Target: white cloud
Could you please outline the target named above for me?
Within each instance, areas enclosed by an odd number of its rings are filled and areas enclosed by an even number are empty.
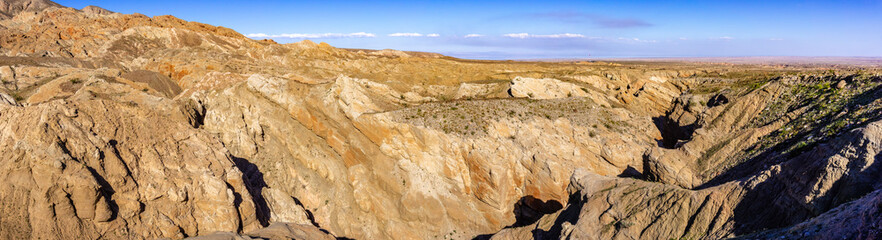
[[[328,33],[314,34],[294,33],[284,34],[270,35],[262,33],[257,33],[249,34],[245,35],[250,38],[289,38],[296,39],[319,38],[372,38],[377,36],[373,33],[359,32],[356,33]]]
[[[250,38],[265,38],[269,37],[269,35],[262,33],[254,33],[250,34],[245,35]]]
[[[530,35],[527,33],[513,33],[509,34],[505,34],[503,35],[504,37],[515,38],[519,38],[524,39],[529,37]]]
[[[470,34],[463,36],[466,38],[471,38],[482,37],[485,35],[477,34]]]
[[[712,40],[724,40],[726,41],[735,39],[733,37],[725,36],[722,37],[710,38]]]
[[[525,33],[512,33],[510,34],[506,34],[502,35],[505,37],[514,38],[524,39],[529,38],[586,38],[584,35],[580,34],[566,33],[560,34],[540,35],[536,35]]]
[[[684,37],[680,37],[679,40],[682,40],[685,41],[690,39]]]
[[[391,33],[393,34],[388,34],[388,36],[393,37],[440,37],[440,35],[436,33],[427,34],[415,33]]]
[[[638,38],[629,38],[619,37],[618,40],[628,42],[632,42],[651,43],[655,43],[659,41],[655,40],[646,40]]]
[[[423,35],[424,34],[416,33],[393,33],[388,35],[388,36],[393,37],[422,37]]]

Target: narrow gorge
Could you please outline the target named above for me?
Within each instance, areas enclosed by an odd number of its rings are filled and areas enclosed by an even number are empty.
[[[879,156],[882,146],[882,77],[878,68],[814,64],[782,65],[652,61],[574,61],[552,62],[466,60],[432,53],[346,49],[306,40],[288,44],[251,39],[230,29],[164,16],[116,13],[97,7],[73,9],[45,0],[0,0],[0,238],[5,239],[559,239],[830,239],[877,239],[882,227]]]

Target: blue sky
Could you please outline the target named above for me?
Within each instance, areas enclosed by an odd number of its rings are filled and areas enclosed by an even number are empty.
[[[487,59],[574,58],[601,57],[688,57],[723,56],[882,56],[882,0],[828,1],[527,1],[322,1],[246,1],[242,0],[188,1],[156,0],[152,1],[58,0],[61,5],[79,8],[92,4],[122,13],[142,13],[149,16],[172,15],[183,19],[228,27],[255,38],[271,38],[282,43],[295,42],[307,39],[347,48],[392,49],[437,52],[457,57]]]

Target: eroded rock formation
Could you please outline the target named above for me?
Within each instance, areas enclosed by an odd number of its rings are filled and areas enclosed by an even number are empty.
[[[879,76],[868,74],[850,77],[809,75],[814,68],[797,66],[779,71],[765,67],[697,64],[522,63],[462,60],[428,53],[337,49],[325,43],[302,42],[286,44],[248,39],[230,29],[163,16],[125,15],[94,7],[75,10],[49,2],[1,1],[0,39],[0,238],[68,239],[73,238],[260,238],[465,239],[497,233],[493,238],[573,237],[596,238],[725,238],[783,226],[802,229],[828,222],[847,223],[825,217],[849,215],[850,204],[874,204],[878,171],[874,165],[879,148]],[[781,99],[807,99],[806,92],[840,100],[846,112],[835,106],[798,105]],[[778,74],[758,81],[725,74]],[[876,236],[867,231],[852,231],[853,236]],[[811,136],[811,144],[801,145],[797,139]],[[861,223],[874,226],[869,215]],[[814,130],[789,130],[811,125]]]

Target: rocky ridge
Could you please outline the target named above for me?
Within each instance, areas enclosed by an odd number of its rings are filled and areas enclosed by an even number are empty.
[[[876,161],[882,141],[882,120],[849,132],[781,164],[773,165],[754,175],[720,185],[692,190],[664,184],[601,176],[581,169],[573,174],[569,188],[571,195],[569,205],[556,213],[547,215],[530,225],[506,229],[495,235],[492,239],[552,238],[571,239],[594,238],[617,239],[652,238],[706,238],[711,239],[726,238],[759,230],[784,227],[794,224],[798,225],[781,230],[757,234],[745,238],[766,238],[771,235],[786,238],[820,238],[849,236],[865,238],[878,235],[874,229],[880,218],[853,210],[856,204],[875,202],[880,172]],[[857,217],[845,222],[829,215],[843,217],[847,215]],[[781,189],[786,189],[784,194],[775,194]],[[834,224],[823,227],[819,222]],[[854,199],[862,199],[848,204],[844,204]],[[821,229],[839,229],[832,232]],[[798,223],[816,217],[805,223]],[[852,228],[856,225],[866,227]]]
[[[498,232],[493,238],[581,237],[586,238],[722,238],[754,233],[766,229],[838,221],[824,216],[850,213],[832,210],[872,202],[878,141],[878,73],[830,76],[810,67],[779,70],[749,66],[738,68],[709,64],[604,64],[471,61],[424,53],[340,49],[307,41],[290,44],[251,40],[232,30],[165,16],[125,15],[91,7],[80,10],[47,6],[0,20],[0,76],[3,92],[0,96],[0,174],[0,238],[207,238],[242,239],[255,238],[460,239]],[[800,145],[792,133],[780,130],[800,126],[812,116],[827,116],[841,107],[850,114],[830,116],[826,122],[844,135],[828,135],[785,155],[763,144]],[[842,101],[841,106],[801,106],[776,100],[807,92]],[[797,131],[817,137],[823,126]],[[761,149],[766,155],[746,154]]]
[[[39,12],[51,8],[61,8],[62,6],[58,4],[48,0],[5,0],[0,2],[0,19],[6,19],[11,18],[16,15],[23,12]]]

